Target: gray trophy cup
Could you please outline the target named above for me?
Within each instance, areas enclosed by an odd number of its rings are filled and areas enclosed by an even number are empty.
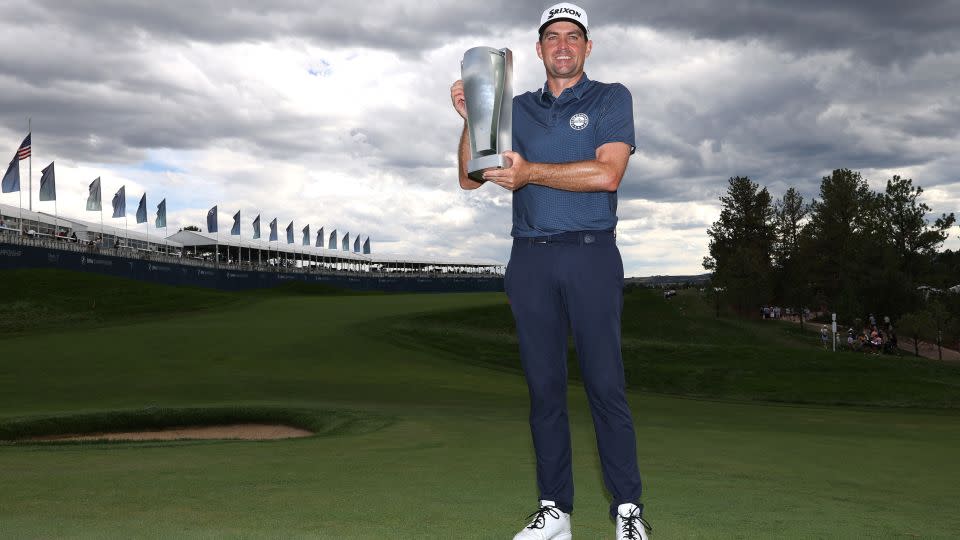
[[[482,175],[485,170],[496,168],[510,168],[511,162],[501,154],[512,149],[512,104],[513,96],[512,83],[513,73],[512,52],[508,49],[496,49],[488,47],[475,47],[466,51],[461,64],[461,77],[463,81],[468,118],[467,122],[471,149],[471,158],[467,165],[468,177],[478,181],[483,181]]]

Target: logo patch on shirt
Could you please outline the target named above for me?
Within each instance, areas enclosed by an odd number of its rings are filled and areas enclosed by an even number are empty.
[[[588,126],[589,121],[589,117],[584,113],[577,113],[571,117],[569,123],[571,127],[575,130],[581,130]]]

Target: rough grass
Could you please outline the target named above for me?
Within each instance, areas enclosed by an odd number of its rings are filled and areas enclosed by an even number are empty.
[[[79,327],[87,327],[123,321],[129,322],[147,317],[161,317],[206,310],[246,300],[245,296],[206,289],[182,287],[172,287],[94,274],[48,269],[0,270],[0,335]]]
[[[707,300],[690,291],[666,301],[652,290],[635,289],[626,295],[623,319],[623,351],[625,370],[630,389],[695,397],[815,404],[947,408],[960,408],[960,365],[916,358],[823,351],[818,338],[801,334],[792,323],[780,321],[750,321],[714,317]],[[431,348],[464,362],[519,372],[518,350],[509,305],[505,304],[441,313],[426,313],[413,318],[391,321],[383,325],[398,343]],[[576,350],[571,339],[568,350],[568,369],[574,379],[580,378]]]

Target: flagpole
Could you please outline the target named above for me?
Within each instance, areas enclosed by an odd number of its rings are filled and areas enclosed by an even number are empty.
[[[32,147],[32,117],[28,117],[28,133],[31,137],[31,149],[29,161],[29,175],[28,179],[29,191],[29,208],[32,213],[32,156],[33,152]]]

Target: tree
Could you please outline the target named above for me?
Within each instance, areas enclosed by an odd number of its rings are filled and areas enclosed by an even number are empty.
[[[915,356],[919,357],[919,342],[922,337],[926,337],[928,333],[933,326],[933,322],[929,314],[925,311],[914,311],[902,315],[898,321],[896,326],[898,335],[903,336],[909,336],[913,341],[915,352]]]
[[[933,329],[935,333],[933,336],[937,345],[938,353],[938,359],[943,360],[942,350],[944,334],[950,331],[954,325],[954,319],[951,313],[949,313],[943,302],[939,299],[934,298],[929,300],[926,309],[934,326]]]
[[[945,289],[960,285],[960,250],[956,251],[948,249],[934,255],[931,260],[931,267],[929,272],[925,272],[924,279],[924,284],[926,284]],[[960,293],[954,297],[960,300]],[[960,308],[956,311],[960,314]]]
[[[806,289],[807,277],[799,256],[801,226],[810,211],[802,196],[795,188],[790,187],[774,207],[775,231],[775,241],[773,249],[773,262],[777,276],[775,288],[777,297],[790,306],[801,307],[809,294]]]
[[[774,210],[776,241],[774,251],[774,261],[777,266],[784,267],[788,265],[797,253],[801,228],[801,223],[809,213],[809,206],[805,203],[802,195],[795,188],[790,187],[780,200],[776,202]]]
[[[914,341],[915,353],[919,357],[918,346],[918,340],[923,338],[937,344],[938,358],[942,360],[942,347],[945,339],[950,339],[951,334],[957,332],[958,321],[956,316],[950,312],[943,298],[934,298],[930,297],[927,301],[925,306],[920,310],[904,314],[898,323],[898,327],[902,333],[911,336]]]
[[[884,216],[892,242],[896,251],[900,270],[904,273],[908,283],[914,284],[919,273],[931,260],[948,236],[948,232],[955,222],[954,213],[942,214],[930,228],[926,216],[932,209],[918,200],[923,191],[921,186],[914,187],[911,179],[904,179],[895,174],[887,183],[883,199]]]
[[[703,264],[706,269],[714,272],[713,283],[715,287],[723,288],[728,297],[732,300],[741,314],[745,313],[747,308],[753,308],[770,299],[772,279],[772,251],[775,235],[771,198],[766,188],[762,188],[748,177],[738,177],[729,178],[727,194],[719,198],[723,205],[719,220],[713,223],[708,232],[710,239],[709,248],[710,256],[705,258]]]
[[[823,177],[820,189],[820,199],[812,201],[810,209],[810,220],[803,229],[802,250],[811,267],[810,276],[817,293],[823,296],[835,311],[848,317],[862,313],[865,277],[869,269],[867,262],[868,256],[876,253],[870,250],[871,244],[880,240],[871,234],[880,220],[877,216],[878,200],[859,173],[846,169],[837,169],[829,176]]]

